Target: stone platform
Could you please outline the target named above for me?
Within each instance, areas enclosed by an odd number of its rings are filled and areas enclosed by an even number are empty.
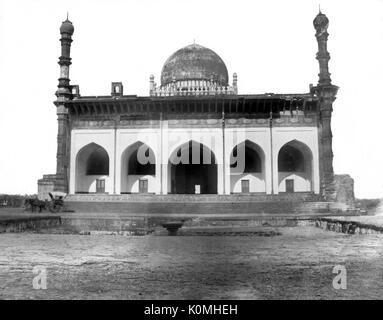
[[[61,213],[62,227],[67,230],[71,230],[75,233],[91,231],[108,231],[119,232],[123,234],[139,235],[143,235],[164,230],[163,224],[169,222],[182,222],[183,226],[180,230],[187,228],[233,228],[233,229],[246,227],[283,227],[287,226],[292,227],[296,226],[303,221],[313,221],[319,218],[332,216],[337,217],[337,214],[332,214],[328,212],[311,214],[304,213],[294,214],[263,214],[241,213],[232,214],[222,213],[209,213],[201,214],[179,213],[138,213],[119,213],[107,212],[103,213],[97,212],[77,212],[75,213]]]
[[[308,193],[293,194],[267,195],[262,194],[256,195],[239,194],[235,195],[142,195],[135,194],[113,195],[81,194],[68,196],[65,201],[65,206],[69,212],[61,212],[60,216],[44,213],[35,213],[25,212],[21,209],[14,209],[17,211],[2,214],[3,219],[17,220],[21,231],[29,228],[40,228],[35,221],[40,221],[41,227],[60,227],[62,231],[77,233],[90,230],[127,232],[133,234],[147,234],[158,228],[164,223],[178,221],[182,221],[184,227],[235,227],[270,226],[295,226],[298,220],[320,217],[345,215],[349,216],[359,214],[358,210],[343,210],[335,203],[321,201],[318,196]]]
[[[357,210],[342,207],[335,203],[323,201],[319,196],[311,193],[286,193],[277,195],[251,194],[214,195],[210,194],[192,195],[177,195],[131,194],[114,195],[100,194],[77,194],[67,196],[65,202],[68,209],[76,212],[72,213],[62,213],[62,223],[68,227],[77,230],[95,230],[132,231],[140,233],[151,232],[157,227],[164,223],[171,221],[184,221],[184,227],[190,227],[223,226],[234,227],[272,225],[286,225],[295,224],[297,219],[320,216],[360,214]]]
[[[309,193],[300,193],[298,194],[287,194],[273,195],[257,194],[251,195],[247,194],[223,195],[163,195],[133,194],[115,195],[83,194],[69,195],[66,199],[67,207],[75,212],[112,213],[147,214],[207,214],[211,213],[220,214],[240,214],[244,213],[255,214],[273,214],[330,213],[334,211],[345,210],[336,204],[323,201],[316,195]]]

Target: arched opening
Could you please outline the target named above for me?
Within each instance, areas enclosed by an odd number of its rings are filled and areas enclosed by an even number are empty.
[[[149,146],[139,141],[125,149],[126,150],[122,153],[121,162],[121,193],[155,193],[155,176],[156,172],[155,167],[155,156],[153,151]]]
[[[90,143],[81,149],[78,153],[76,159],[76,186],[75,193],[107,193],[109,181],[109,157],[107,151],[99,145],[95,143]]]
[[[265,156],[263,151],[260,146],[249,140],[245,140],[234,147],[230,155],[230,183],[231,193],[255,193],[259,192],[263,193],[266,192],[265,179],[265,173],[264,162]]]
[[[202,144],[194,141],[189,141],[177,148],[172,154],[169,159],[170,193],[177,194],[217,194],[217,166],[215,156],[213,152],[209,148]]]
[[[296,140],[293,140],[282,147],[278,154],[278,178],[279,192],[286,192],[290,193],[295,192],[308,192],[312,191],[312,153],[309,147],[303,143]]]

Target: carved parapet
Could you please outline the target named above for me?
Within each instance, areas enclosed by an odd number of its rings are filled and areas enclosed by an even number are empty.
[[[191,86],[184,88],[180,88],[168,86],[164,87],[153,88],[150,92],[150,96],[160,97],[173,96],[201,96],[222,95],[235,95],[237,92],[236,88],[229,86]]]
[[[158,87],[154,81],[154,76],[150,76],[150,96],[158,97],[181,96],[198,96],[231,95],[236,95],[238,90],[237,85],[237,76],[235,75],[233,82],[233,86],[223,86],[217,82],[213,79],[209,80],[204,80],[198,79],[194,80],[190,79],[180,80],[174,80],[170,83]]]

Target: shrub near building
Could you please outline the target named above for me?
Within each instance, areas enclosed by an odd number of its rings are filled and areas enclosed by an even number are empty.
[[[0,194],[0,207],[22,207],[26,198],[31,197],[33,197],[33,195],[30,196],[26,195],[14,195],[4,194]]]

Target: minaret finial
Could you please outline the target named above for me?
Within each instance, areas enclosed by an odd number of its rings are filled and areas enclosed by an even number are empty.
[[[69,21],[69,14],[67,10],[67,16],[66,20]]]
[[[327,49],[327,45],[328,33],[327,31],[329,23],[329,19],[325,15],[320,12],[315,18],[313,22],[314,27],[316,31],[315,36],[317,38],[318,46],[318,52],[316,58],[319,62],[319,67],[320,71],[319,76],[319,85],[331,85],[331,81],[328,63],[330,59],[330,55]]]
[[[319,3],[319,12],[321,15],[321,8]]]

